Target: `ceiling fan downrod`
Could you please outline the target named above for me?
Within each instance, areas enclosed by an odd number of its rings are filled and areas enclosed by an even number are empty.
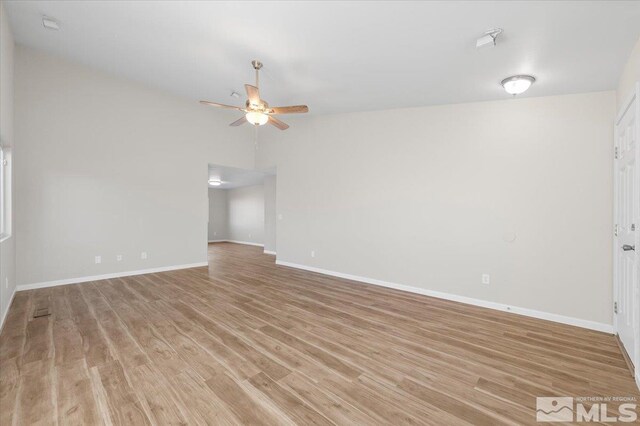
[[[251,63],[254,68],[256,71],[256,87],[259,88],[259,71],[263,66],[263,64],[258,60],[253,60]]]

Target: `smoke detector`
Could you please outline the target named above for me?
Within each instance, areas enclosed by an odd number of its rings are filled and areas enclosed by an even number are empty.
[[[496,39],[504,30],[500,28],[495,28],[485,32],[483,36],[477,39],[476,44],[476,48],[491,47],[496,46]]]
[[[43,26],[47,29],[57,31],[59,30],[59,26],[57,22],[57,21],[52,18],[43,15],[42,20]]]

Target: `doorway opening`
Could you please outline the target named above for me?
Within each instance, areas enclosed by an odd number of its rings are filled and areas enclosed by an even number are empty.
[[[276,170],[262,171],[236,168],[212,164],[208,164],[208,221],[207,238],[210,255],[215,244],[217,249],[223,248],[225,243],[238,244],[249,246],[261,247],[264,254],[276,255]]]

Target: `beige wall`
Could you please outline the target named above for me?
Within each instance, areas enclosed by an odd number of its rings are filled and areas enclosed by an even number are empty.
[[[227,190],[228,208],[228,224],[229,240],[234,241],[246,242],[263,245],[264,243],[264,186],[261,184],[231,189]]]
[[[276,208],[276,187],[277,179],[275,175],[266,175],[264,181],[264,251],[275,252],[276,250],[276,230],[277,222],[276,217],[277,213]]]
[[[191,101],[23,47],[17,47],[16,52],[15,135],[19,148],[16,158],[16,211],[18,284],[28,284],[127,271],[203,262],[207,261],[207,164],[212,163],[248,169],[254,163],[251,128],[230,128],[227,124],[235,118],[232,112],[208,108]],[[102,255],[102,264],[96,265],[93,258]],[[140,259],[143,251],[148,252],[148,260]],[[118,254],[124,255],[122,262],[115,261]]]
[[[635,83],[640,81],[640,38],[636,43],[622,72],[617,90],[617,102],[618,110],[621,108],[623,103],[626,102],[633,91]]]
[[[278,260],[405,285],[603,323],[612,324],[612,138],[616,96],[614,91],[606,92],[359,113],[289,118],[291,128],[285,132],[263,131],[255,165],[261,169],[277,166],[278,228],[277,238]],[[491,284],[481,284],[482,273],[491,274]]]
[[[212,188],[208,188],[209,200],[208,241],[225,240],[229,239],[228,226],[228,211],[227,190]]]
[[[14,160],[15,158],[14,121],[14,41],[3,3],[0,3],[0,142],[3,147],[11,147]],[[0,243],[0,326],[3,321],[16,286],[15,271],[16,260],[15,251],[15,226],[11,237]]]

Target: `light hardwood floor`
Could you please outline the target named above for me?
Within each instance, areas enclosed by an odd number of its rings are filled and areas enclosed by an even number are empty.
[[[17,293],[0,338],[0,425],[61,424],[397,424],[458,425],[535,424],[535,396],[640,396],[613,336],[607,334],[348,281],[274,265],[274,256],[264,255],[261,248],[222,243],[209,245],[210,268],[198,268],[21,292]],[[49,306],[51,316],[32,319],[35,308]]]

